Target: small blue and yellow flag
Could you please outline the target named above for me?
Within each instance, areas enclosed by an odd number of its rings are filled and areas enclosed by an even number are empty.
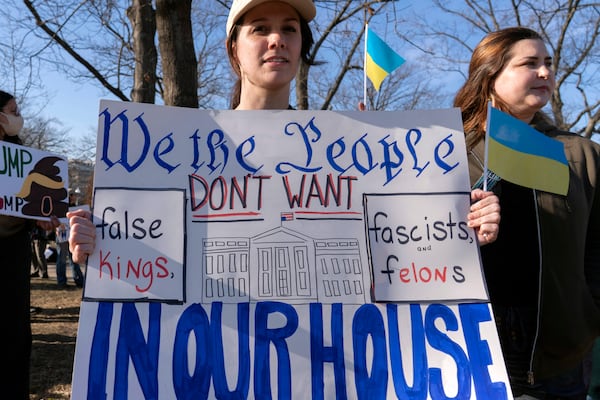
[[[400,56],[386,43],[367,26],[366,33],[365,69],[367,77],[368,76],[376,90],[379,91],[381,84],[385,77],[406,61]]]
[[[490,106],[488,107],[487,136],[487,168],[502,178],[515,184],[548,192],[566,195],[568,191],[569,181],[569,166],[565,155],[563,143],[547,136],[521,121]]]

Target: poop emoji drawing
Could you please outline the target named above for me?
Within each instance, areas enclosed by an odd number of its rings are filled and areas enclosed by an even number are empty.
[[[61,176],[60,175],[60,168],[55,165],[57,161],[63,161],[60,157],[50,156],[39,160],[23,182],[20,192],[15,195],[21,198],[26,202],[22,209],[24,215],[48,217],[54,215],[60,218],[65,216],[68,209],[68,194]]]

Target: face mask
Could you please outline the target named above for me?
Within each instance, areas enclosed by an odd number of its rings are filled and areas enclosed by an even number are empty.
[[[4,129],[5,133],[9,136],[16,136],[20,132],[23,127],[24,123],[23,117],[19,115],[20,116],[15,116],[12,114],[0,113],[8,119],[8,123],[4,123],[0,122],[0,124]]]

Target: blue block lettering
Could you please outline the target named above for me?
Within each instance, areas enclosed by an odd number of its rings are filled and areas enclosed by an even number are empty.
[[[161,303],[149,303],[149,311],[147,341],[146,343],[138,312],[134,303],[124,303],[122,307],[119,331],[119,336],[117,342],[115,366],[115,376],[114,399],[128,399],[129,360],[131,360],[140,384],[145,399],[158,399],[158,370],[160,335],[161,309]]]
[[[347,399],[344,355],[343,340],[343,313],[342,304],[337,303],[332,305],[331,316],[331,340],[332,346],[325,346],[323,342],[323,324],[322,303],[313,303],[310,306],[311,362],[312,399],[324,399],[324,363],[329,362],[333,363],[336,391],[336,399],[343,400]]]
[[[292,305],[276,302],[261,302],[256,305],[255,316],[255,356],[254,371],[255,375],[254,384],[254,390],[255,398],[267,400],[272,398],[270,381],[269,352],[270,343],[274,345],[277,355],[277,362],[278,380],[277,385],[279,398],[292,398],[291,391],[291,372],[289,350],[287,345],[285,339],[291,336],[297,330],[299,321],[297,312]],[[280,313],[287,321],[285,325],[279,328],[268,328],[269,316],[274,313]]]
[[[374,304],[365,304],[360,307],[355,314],[353,319],[352,330],[355,372],[355,380],[358,399],[371,400],[386,399],[388,375],[387,364],[387,354],[384,321],[379,309]],[[369,376],[367,364],[367,343],[370,337],[373,344],[373,359],[371,369],[371,375]]]
[[[461,347],[450,339],[447,334],[439,330],[435,325],[436,319],[442,319],[448,331],[458,331],[458,320],[452,311],[448,306],[440,304],[431,304],[427,309],[425,316],[425,329],[428,341],[431,346],[436,349],[451,356],[456,363],[457,371],[457,381],[458,391],[456,396],[451,398],[446,395],[444,391],[441,370],[438,368],[430,368],[430,395],[433,400],[440,399],[469,399],[471,395],[471,375],[468,357],[463,351]]]
[[[459,309],[467,350],[470,356],[475,391],[477,398],[490,399],[508,399],[506,385],[502,382],[492,382],[489,374],[488,365],[492,365],[492,360],[490,350],[486,341],[481,340],[479,325],[480,323],[492,320],[489,310],[489,305],[482,303],[464,304],[459,305]]]
[[[211,348],[208,316],[203,308],[200,304],[195,303],[189,306],[182,314],[179,320],[176,328],[173,352],[173,386],[178,399],[194,400],[207,398],[210,384],[211,372],[209,361],[210,356],[209,352]],[[188,368],[189,363],[188,356],[188,345],[190,334],[193,334],[196,342],[195,367],[191,376],[189,375]]]
[[[106,391],[108,356],[110,341],[110,328],[115,306],[110,302],[102,302],[98,304],[98,309],[92,342],[88,373],[88,382],[87,399],[92,400],[104,400],[107,398]]]
[[[413,368],[413,384],[410,388],[405,378],[402,360],[402,355],[398,325],[398,308],[397,304],[388,304],[387,309],[389,336],[389,348],[393,383],[396,395],[400,399],[422,400],[427,399],[428,392],[427,381],[428,366],[425,342],[425,334],[423,324],[423,319],[420,304],[410,304],[412,346]]]
[[[239,303],[237,307],[238,357],[238,380],[234,391],[229,391],[228,386],[225,368],[225,362],[223,350],[223,341],[222,322],[221,318],[222,312],[222,303],[218,302],[213,302],[211,309],[211,321],[212,345],[209,350],[212,352],[213,374],[213,383],[216,397],[221,400],[236,400],[246,399],[248,396],[250,377],[250,359],[249,336],[249,303]],[[227,361],[231,363],[232,359]]]

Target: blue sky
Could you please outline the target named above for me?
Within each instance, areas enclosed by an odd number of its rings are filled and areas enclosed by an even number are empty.
[[[48,104],[42,113],[45,117],[55,118],[62,123],[62,127],[69,132],[70,137],[75,138],[92,134],[96,135],[99,100],[104,99],[118,100],[116,98],[100,88],[89,83],[84,82],[80,84],[74,83],[62,74],[52,71],[47,71],[44,81],[48,94]],[[410,57],[410,54],[401,53],[402,57]],[[600,143],[600,134],[594,139]],[[412,1],[408,3],[412,7],[416,6]],[[395,49],[400,52],[403,49]],[[424,6],[424,4],[419,4],[419,6]]]
[[[100,99],[110,99],[115,100],[114,96],[105,95],[100,89],[89,83],[78,84],[74,83],[59,73],[55,72],[48,72],[46,76],[45,85],[47,86],[49,101],[42,114],[49,118],[55,118],[63,124],[63,128],[67,130],[72,137],[78,137],[92,132],[96,133],[97,127],[99,104]]]
[[[50,102],[44,110],[43,114],[48,117],[53,117],[62,122],[64,129],[68,130],[71,137],[77,137],[84,136],[92,132],[96,135],[99,107],[99,103],[101,99],[117,100],[114,96],[104,94],[100,89],[88,83],[80,84],[76,84],[70,81],[60,74],[52,72],[48,74],[46,83],[48,87],[49,91]],[[593,139],[600,144],[600,135],[596,135]]]

